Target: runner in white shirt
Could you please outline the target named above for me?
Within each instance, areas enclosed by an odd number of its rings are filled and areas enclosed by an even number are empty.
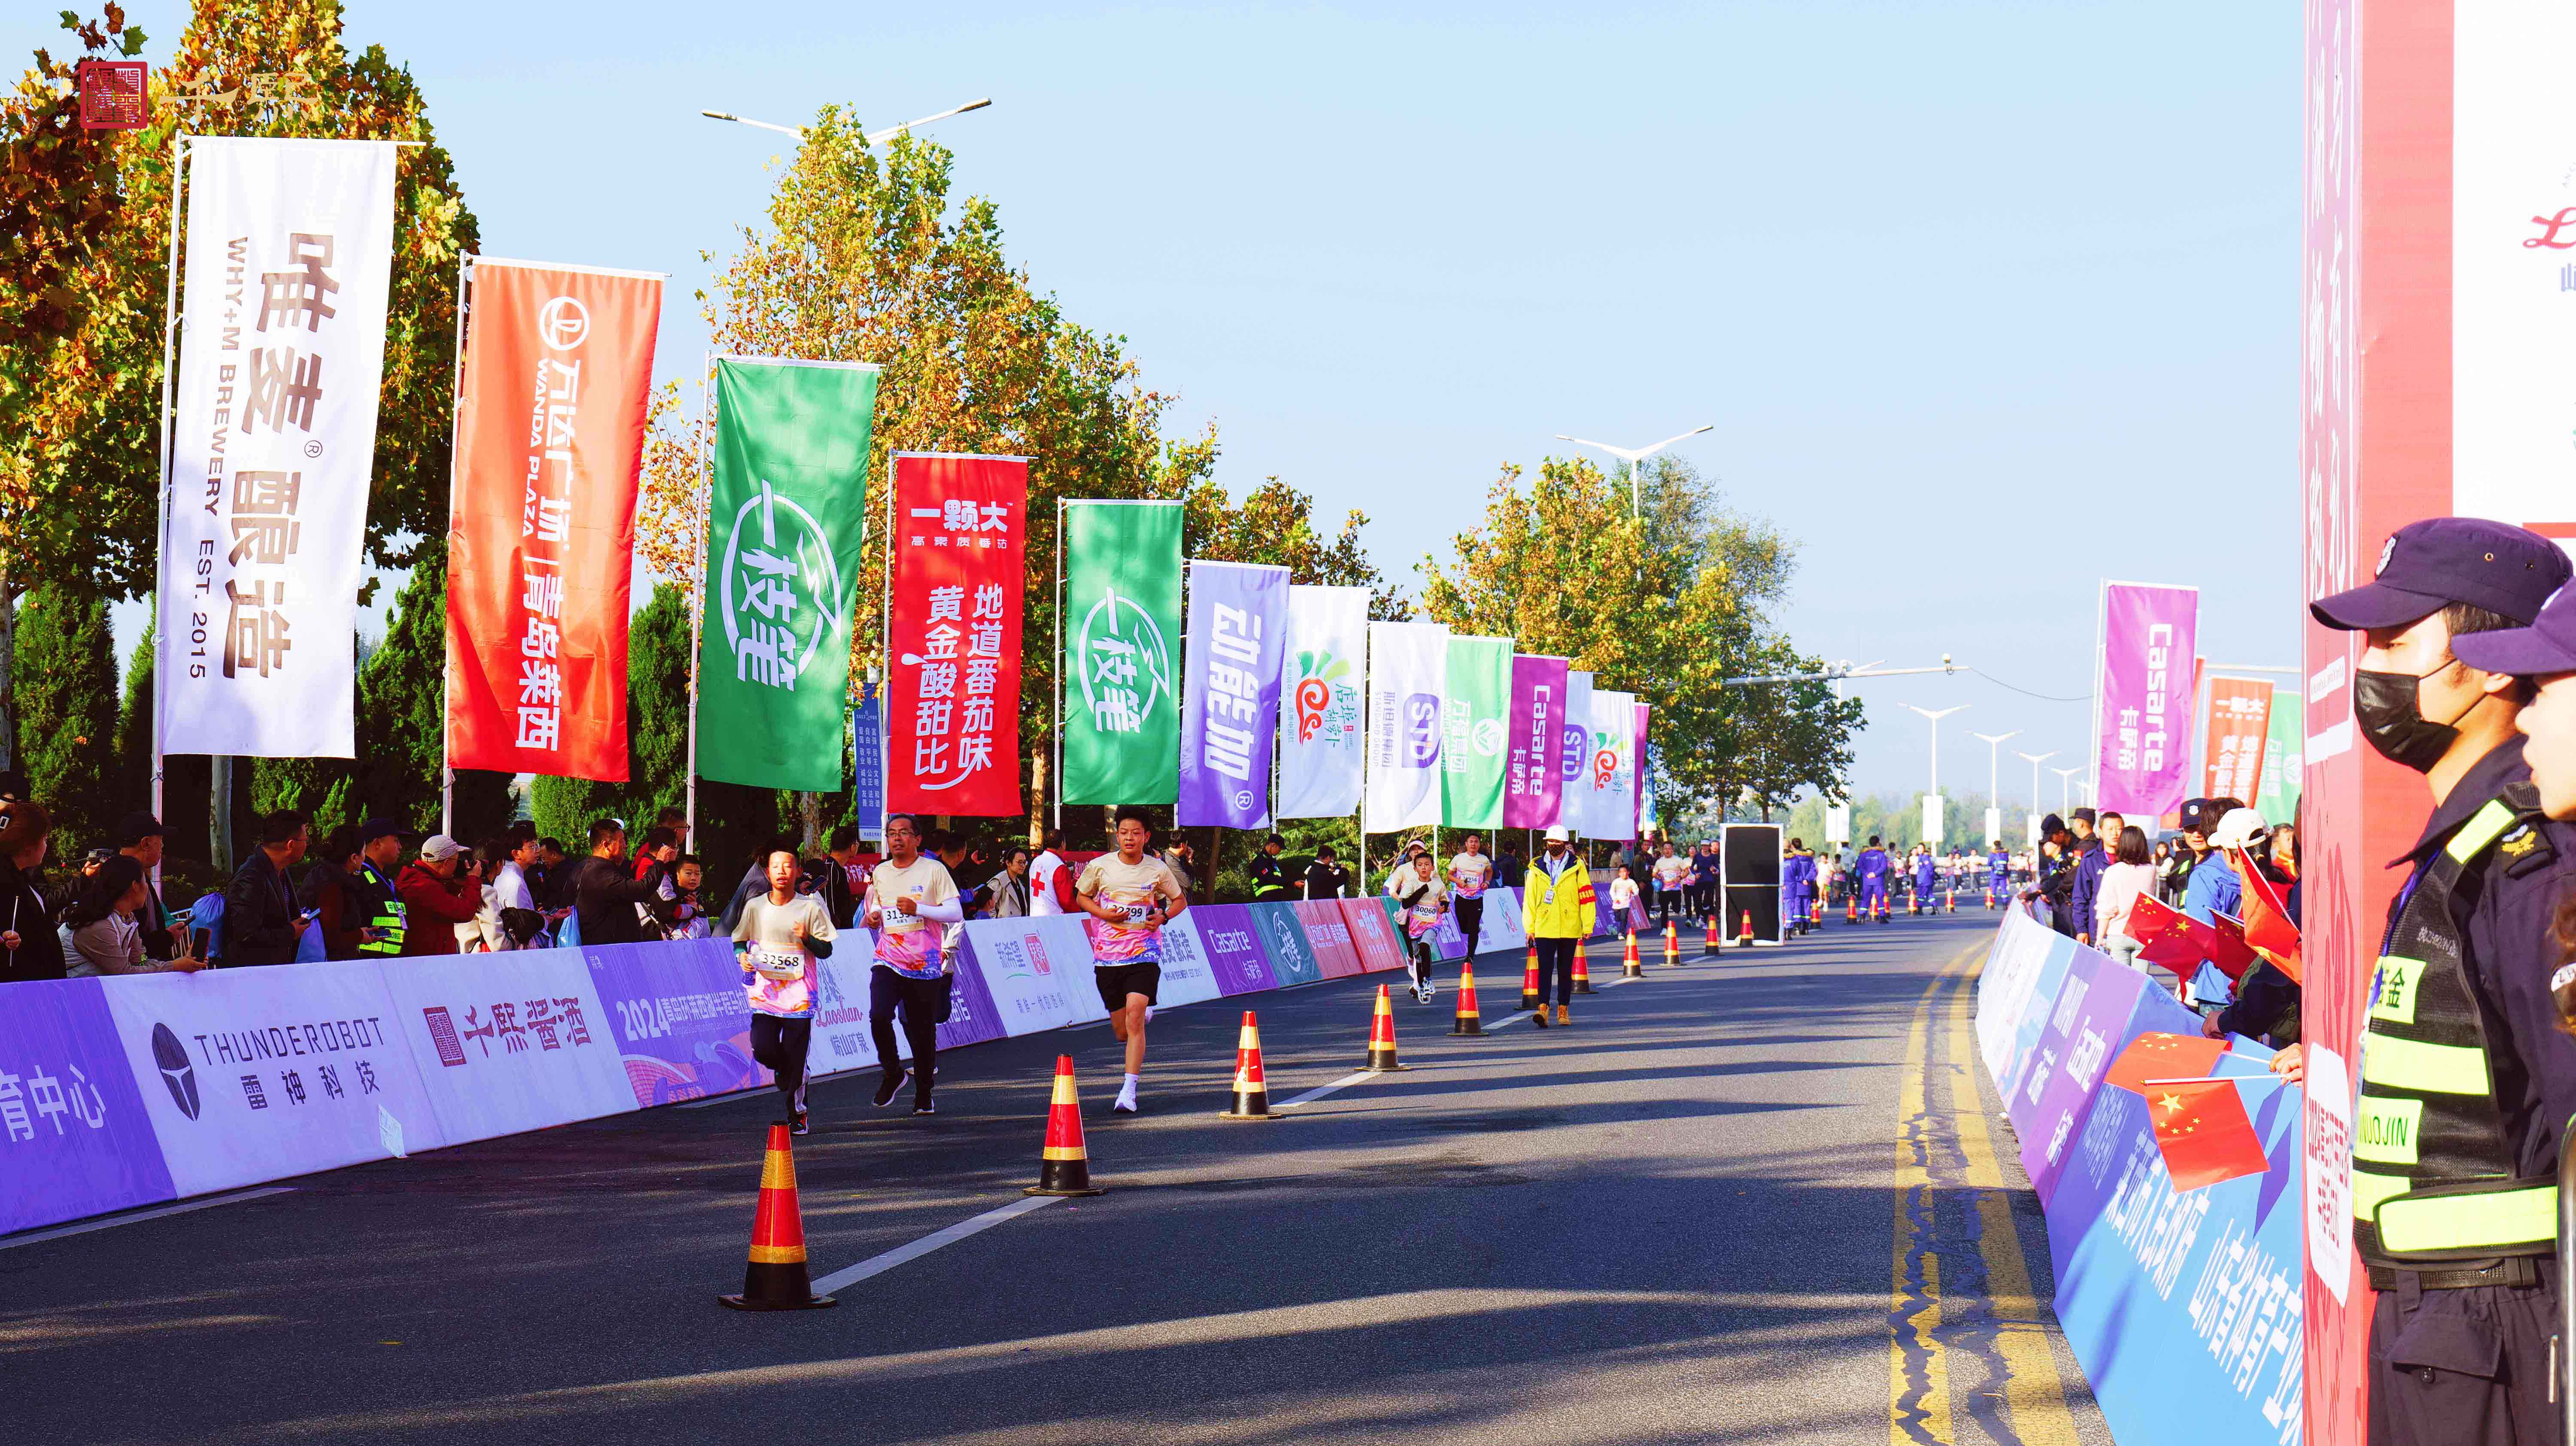
[[[1493,862],[1483,854],[1481,836],[1471,833],[1462,840],[1460,853],[1451,859],[1448,871],[1449,890],[1458,928],[1466,940],[1466,958],[1472,960],[1476,954],[1481,930],[1482,895],[1493,877]]]
[[[1431,854],[1419,853],[1399,880],[1393,896],[1401,907],[1416,1000],[1428,1004],[1437,992],[1431,978],[1433,962],[1432,934],[1447,905],[1446,891],[1433,872]]]
[[[1159,988],[1162,926],[1186,907],[1186,897],[1168,868],[1143,853],[1152,833],[1140,809],[1120,811],[1116,830],[1117,850],[1086,863],[1076,886],[1076,902],[1093,919],[1088,925],[1096,983],[1115,1036],[1125,1044],[1125,1075],[1112,1109],[1135,1114],[1148,1023]]]

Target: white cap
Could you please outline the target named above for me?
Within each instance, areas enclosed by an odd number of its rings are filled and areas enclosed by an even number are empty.
[[[1571,834],[1565,826],[1554,826],[1547,829],[1543,837],[1544,842],[1571,842]]]
[[[2243,849],[2248,847],[2268,829],[2259,814],[2251,808],[2239,807],[2228,811],[2208,834],[2207,839],[2211,847]]]
[[[451,838],[443,834],[432,836],[423,843],[420,850],[421,857],[434,862],[448,860],[464,852],[463,847]]]

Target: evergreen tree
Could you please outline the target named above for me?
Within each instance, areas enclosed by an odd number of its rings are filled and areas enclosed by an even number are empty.
[[[118,812],[151,808],[152,726],[155,662],[153,634],[147,625],[128,664],[115,735],[115,771],[111,786]],[[208,816],[210,792],[210,761],[206,755],[173,755],[164,759],[163,797],[159,817],[165,828],[166,857],[201,861],[210,858]]]
[[[385,814],[420,832],[436,831],[440,824],[439,792],[444,746],[447,591],[446,550],[443,538],[424,549],[398,599],[383,642],[358,669],[356,709],[356,755],[342,806],[352,815],[341,822]],[[514,814],[507,773],[459,769],[454,782],[453,833],[468,846],[505,825]]]
[[[18,616],[13,682],[24,769],[37,798],[53,813],[63,845],[86,847],[99,843],[119,815],[108,785],[117,696],[116,668],[105,602],[95,594],[83,596],[46,583],[29,590]]]

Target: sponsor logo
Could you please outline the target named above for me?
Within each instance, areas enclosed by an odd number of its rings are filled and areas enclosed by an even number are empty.
[[[461,1067],[468,1063],[449,1010],[444,1006],[427,1006],[423,1010],[426,1027],[443,1066],[448,1067]]]
[[[186,1050],[174,1033],[166,1025],[155,1023],[152,1034],[152,1047],[156,1064],[175,1104],[186,1117],[193,1120],[199,1117],[202,1104],[192,1065]]]

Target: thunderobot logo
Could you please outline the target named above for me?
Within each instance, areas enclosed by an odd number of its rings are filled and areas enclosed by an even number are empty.
[[[193,1120],[200,1116],[201,1098],[187,1052],[175,1034],[164,1025],[156,1023],[152,1036],[153,1053],[164,1082],[177,1106],[186,1117]]]

